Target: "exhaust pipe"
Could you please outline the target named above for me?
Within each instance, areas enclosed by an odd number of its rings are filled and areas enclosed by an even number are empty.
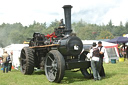
[[[65,20],[66,32],[67,35],[70,35],[71,31],[72,33],[71,24],[71,10],[72,6],[70,5],[65,5],[63,6],[64,10]]]

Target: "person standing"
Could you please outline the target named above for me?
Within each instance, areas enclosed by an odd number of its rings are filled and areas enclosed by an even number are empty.
[[[3,55],[2,56],[3,68],[3,73],[5,73],[5,69],[6,69],[6,73],[8,73],[8,63],[7,59],[9,55],[7,52],[8,51],[4,51]]]
[[[101,80],[101,78],[99,74],[101,64],[100,66],[100,57],[99,59],[100,55],[100,52],[98,48],[97,46],[96,48],[96,44],[97,43],[93,42],[93,46],[91,50],[90,49],[90,54],[92,58],[91,61],[91,67],[93,72],[93,76],[95,81],[100,80]]]
[[[11,53],[10,58],[10,59],[8,67],[8,71],[11,71],[12,64],[13,58],[13,52],[11,50],[10,55]]]
[[[0,68],[2,65],[2,56],[0,56]]]
[[[100,51],[100,56],[101,64],[100,75],[101,77],[105,77],[105,73],[103,65],[103,61],[105,50],[106,49],[102,46],[102,42],[100,40],[98,43],[98,47]]]

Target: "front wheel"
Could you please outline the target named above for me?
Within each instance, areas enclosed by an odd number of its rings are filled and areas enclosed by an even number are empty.
[[[84,75],[84,77],[89,79],[93,77],[91,67],[86,67],[88,68],[80,69],[82,74]]]
[[[93,77],[91,67],[91,62],[90,61],[86,61],[89,62],[89,66],[85,68],[82,68],[80,69],[82,74],[83,74],[85,78],[92,78]],[[87,56],[86,56],[88,52],[84,51],[80,56],[80,60],[84,60],[83,61],[87,60]]]
[[[50,82],[54,82],[58,83],[63,79],[65,71],[65,61],[61,53],[57,50],[52,50],[46,55],[45,66],[45,73],[47,77],[47,78]]]

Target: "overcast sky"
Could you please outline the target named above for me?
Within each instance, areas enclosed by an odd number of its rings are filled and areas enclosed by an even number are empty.
[[[48,24],[56,19],[59,20],[62,18],[64,18],[63,5],[71,5],[73,6],[72,11],[72,22],[78,21],[82,19],[83,20],[87,22],[87,23],[102,24],[102,23],[107,24],[110,20],[111,19],[114,25],[119,25],[121,20],[123,23],[124,24],[127,20],[128,22],[128,0],[0,0],[0,24],[5,23],[14,23],[19,22],[25,26],[25,25],[29,26],[27,25],[33,24],[33,22],[34,20],[38,22],[43,23],[45,22],[48,23]]]

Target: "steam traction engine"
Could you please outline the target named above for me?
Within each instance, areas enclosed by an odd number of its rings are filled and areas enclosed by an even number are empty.
[[[40,68],[40,69],[44,70],[48,80],[52,82],[59,82],[63,79],[65,71],[66,70],[68,70],[76,68],[80,68],[81,71],[84,76],[84,77],[89,78],[92,76],[90,68],[90,61],[88,61],[86,60],[86,56],[87,52],[86,51],[82,52],[83,46],[82,42],[73,32],[72,34],[71,25],[71,10],[72,6],[70,5],[65,5],[64,7],[63,5],[65,16],[65,26],[62,19],[60,24],[58,28],[55,28],[53,33],[52,34],[48,34],[46,35],[36,32],[33,34],[33,38],[30,40],[29,47],[25,47],[21,50],[20,63],[21,67],[21,71],[23,74],[30,75],[33,73],[34,69],[34,67]]]

